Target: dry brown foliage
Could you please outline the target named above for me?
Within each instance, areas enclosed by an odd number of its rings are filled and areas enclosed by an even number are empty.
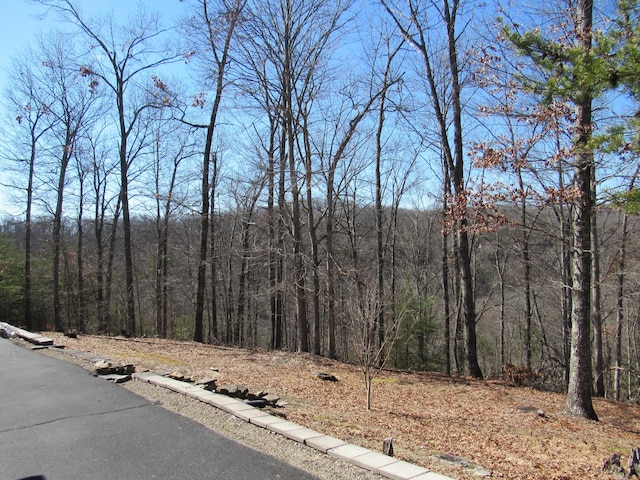
[[[469,459],[492,472],[492,478],[525,479],[613,479],[600,471],[604,461],[616,452],[627,458],[632,448],[640,446],[640,406],[601,399],[593,399],[600,423],[563,416],[565,397],[560,394],[510,386],[503,381],[448,377],[437,373],[382,372],[374,381],[372,411],[365,409],[364,379],[358,367],[312,355],[278,351],[267,352],[154,339],[132,339],[85,336],[74,339],[47,332],[60,345],[155,371],[178,371],[198,379],[215,376],[219,383],[240,383],[255,391],[265,390],[278,395],[288,404],[277,412],[290,420],[316,430],[377,451],[381,451],[383,438],[392,437],[396,456],[449,476],[462,479],[478,478],[468,471],[433,459],[434,454],[451,454]],[[338,382],[325,382],[315,377],[319,373],[330,373],[338,378]]]

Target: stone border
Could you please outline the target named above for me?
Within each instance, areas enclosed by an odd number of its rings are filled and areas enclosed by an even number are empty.
[[[54,341],[50,338],[36,333],[33,333],[11,325],[4,322],[0,322],[0,328],[6,331],[35,345],[40,347],[44,347],[53,346]]]

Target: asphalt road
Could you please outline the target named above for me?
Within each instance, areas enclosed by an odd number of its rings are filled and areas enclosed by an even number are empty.
[[[214,479],[250,479],[310,480],[315,478],[304,472],[226,438],[188,419],[172,413],[106,380],[94,377],[82,368],[23,348],[6,339],[0,338],[0,480],[35,479],[45,480]]]

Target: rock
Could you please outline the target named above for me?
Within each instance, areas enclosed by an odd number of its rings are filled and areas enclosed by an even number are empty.
[[[252,400],[245,400],[244,403],[258,408],[263,408],[267,406],[268,402],[263,399],[256,399]]]
[[[245,398],[248,392],[248,388],[241,385],[233,384],[227,384],[218,388],[218,393],[224,394],[230,396],[240,398]]]
[[[3,326],[1,326],[0,329],[0,337],[9,339],[15,337],[15,333],[11,330],[10,329]]]
[[[605,461],[602,467],[603,472],[615,475],[625,474],[625,472],[621,465],[621,455],[615,452],[612,456]]]
[[[280,399],[281,398],[273,394],[266,394],[261,398],[270,404],[274,406],[279,406]]]
[[[98,375],[102,375],[113,374],[117,373],[118,370],[124,368],[121,364],[104,360],[101,360],[95,363],[95,370]]]
[[[192,383],[194,382],[194,378],[190,376],[187,376],[181,372],[175,371],[165,375],[166,376],[172,379],[185,382]]]
[[[640,477],[640,448],[633,448],[630,455],[629,460],[629,467],[628,476],[629,478],[634,475]]]
[[[135,366],[131,364],[124,365],[118,362],[114,362],[105,360],[99,360],[94,364],[95,368],[95,373],[98,375],[116,374],[121,375],[130,375],[135,372]]]
[[[432,458],[455,466],[462,467],[462,468],[476,476],[483,477],[492,477],[492,472],[470,460],[456,455],[448,454],[439,454],[437,455],[433,455]]]
[[[383,440],[383,446],[382,451],[383,449],[383,454],[389,456],[394,457],[393,441],[392,437],[388,437]]]
[[[131,375],[109,374],[105,375],[99,375],[99,377],[109,381],[111,381],[115,383],[123,383],[128,381],[132,379]]]
[[[539,417],[544,418],[548,418],[545,412],[541,409],[535,407],[529,406],[517,406],[516,409],[521,412],[526,413],[536,413]]]
[[[251,392],[249,391],[245,396],[246,399],[251,400],[257,400],[264,399],[270,394],[266,391],[262,390],[261,391],[255,392]],[[280,398],[278,397],[272,396],[270,402],[276,403],[275,402]]]
[[[335,382],[339,380],[334,376],[335,375],[324,373],[319,373],[315,376],[319,379],[324,381],[328,381]]]
[[[202,386],[205,390],[210,391],[216,391],[217,386],[216,381],[217,383],[217,378],[206,378],[196,382],[196,385]]]

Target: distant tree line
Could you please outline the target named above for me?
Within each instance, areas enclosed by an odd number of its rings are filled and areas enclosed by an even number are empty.
[[[0,291],[3,317],[35,329],[174,338],[255,348],[288,349],[356,362],[483,377],[517,364],[543,385],[567,392],[567,413],[597,420],[591,395],[630,399],[638,396],[640,366],[636,267],[638,143],[638,5],[605,3],[597,10],[591,0],[581,0],[560,11],[477,8],[470,2],[383,2],[364,6],[350,0],[193,0],[184,3],[185,18],[168,27],[156,13],[143,10],[125,21],[83,14],[80,0],[36,0],[64,26],[15,59],[5,109],[5,189],[23,213],[1,223]],[[549,27],[535,24],[533,18],[547,19]]]

